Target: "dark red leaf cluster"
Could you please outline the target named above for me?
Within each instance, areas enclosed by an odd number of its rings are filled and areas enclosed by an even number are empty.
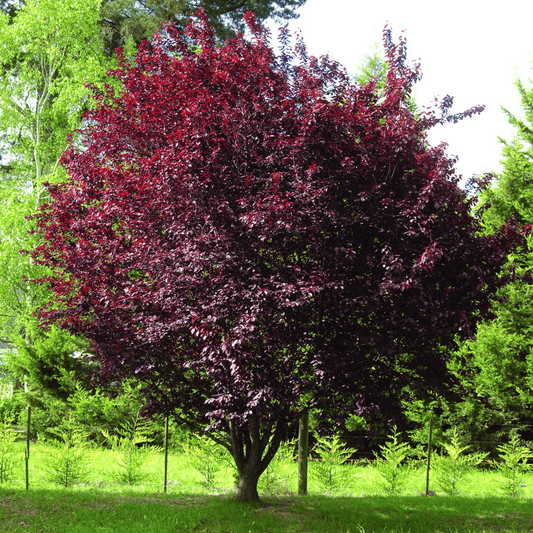
[[[47,279],[57,298],[41,316],[91,339],[103,373],[111,378],[134,376],[145,383],[154,410],[178,409],[193,421],[246,423],[251,416],[266,420],[291,419],[299,408],[313,406],[362,412],[393,402],[407,385],[414,391],[438,390],[446,385],[445,353],[457,334],[466,335],[490,312],[489,299],[501,282],[497,275],[517,235],[509,226],[493,237],[480,237],[465,194],[458,186],[452,163],[441,147],[428,147],[426,130],[441,119],[429,111],[416,116],[409,110],[408,95],[420,72],[405,62],[405,43],[394,44],[388,32],[384,33],[390,68],[384,93],[378,93],[375,83],[356,85],[334,61],[308,57],[302,43],[291,49],[284,34],[279,58],[270,47],[268,33],[247,16],[251,39],[240,35],[218,48],[205,17],[200,13],[183,37],[170,25],[150,45],[142,45],[133,66],[123,59],[119,70],[110,73],[123,84],[120,92],[95,93],[99,107],[86,115],[81,144],[71,143],[62,160],[69,173],[69,181],[49,188],[51,200],[36,217],[44,243],[33,253],[36,260],[53,268],[54,275]]]

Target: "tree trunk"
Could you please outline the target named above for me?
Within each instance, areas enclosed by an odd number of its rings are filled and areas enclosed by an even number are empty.
[[[260,477],[266,469],[275,455],[281,442],[283,431],[283,422],[269,423],[261,426],[256,418],[252,418],[249,422],[247,427],[237,427],[233,422],[229,423],[231,443],[231,452],[236,466],[239,479],[237,487],[236,499],[245,502],[258,502],[259,498],[257,486]]]
[[[248,469],[243,474],[239,474],[239,480],[237,488],[236,499],[243,502],[256,502],[260,501],[257,487],[260,475],[257,470],[253,471],[253,469]]]

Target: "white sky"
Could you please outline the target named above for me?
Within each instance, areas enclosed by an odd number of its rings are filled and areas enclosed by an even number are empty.
[[[501,106],[521,116],[520,100],[514,82],[519,77],[528,87],[533,76],[533,2],[529,0],[511,0],[496,2],[473,0],[448,0],[444,2],[430,2],[426,0],[382,0],[374,3],[355,0],[309,0],[299,11],[301,17],[288,25],[293,30],[301,30],[301,34],[310,54],[318,56],[328,54],[342,64],[350,72],[355,72],[377,43],[381,46],[383,28],[389,23],[396,41],[402,30],[407,41],[408,59],[420,61],[423,78],[415,87],[415,98],[420,107],[431,104],[435,97],[442,97],[448,94],[454,97],[452,112],[460,112],[478,104],[487,106],[483,113],[457,123],[435,127],[429,138],[434,145],[442,141],[448,143],[448,153],[459,157],[457,171],[465,179],[474,174],[500,171],[501,147],[498,136],[508,139],[513,138],[513,130],[502,111]]]

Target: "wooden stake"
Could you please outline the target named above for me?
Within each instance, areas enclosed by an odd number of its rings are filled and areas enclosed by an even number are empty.
[[[167,487],[168,461],[168,443],[169,433],[168,429],[169,425],[169,416],[167,413],[165,421],[165,429],[164,452],[164,493],[168,492],[167,491]]]
[[[31,408],[28,404],[27,411],[27,420],[26,437],[25,460],[25,464],[26,486],[26,490],[29,490],[29,468],[30,446],[30,440],[31,418]]]
[[[307,495],[308,467],[309,443],[309,416],[307,412],[302,414],[299,423],[298,458],[298,494],[302,496]]]
[[[426,479],[426,495],[429,495],[429,485],[430,469],[431,455],[432,433],[432,419],[431,417],[429,424],[429,435],[428,439],[427,456]]]

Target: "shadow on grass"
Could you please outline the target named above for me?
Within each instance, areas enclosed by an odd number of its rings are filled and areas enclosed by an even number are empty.
[[[58,489],[16,490],[0,489],[0,532],[23,532],[51,531],[69,533],[88,532],[136,533],[198,532],[221,533],[244,533],[269,532],[300,533],[443,532],[533,532],[533,500],[504,498],[440,497],[326,497],[322,496],[265,498],[260,505],[241,504],[228,496],[209,496],[189,494],[123,494],[100,493],[96,490]]]
[[[319,505],[314,510],[324,509],[323,519],[325,523],[321,531],[341,531],[360,532],[380,531],[399,532],[467,532],[500,531],[520,532],[533,531],[533,501],[495,497],[484,498],[462,497],[433,497],[429,498],[420,496],[400,497],[371,496],[356,498],[331,498],[331,503],[325,498],[319,498]],[[313,509],[313,502],[300,504]],[[328,525],[332,521],[337,529]]]

